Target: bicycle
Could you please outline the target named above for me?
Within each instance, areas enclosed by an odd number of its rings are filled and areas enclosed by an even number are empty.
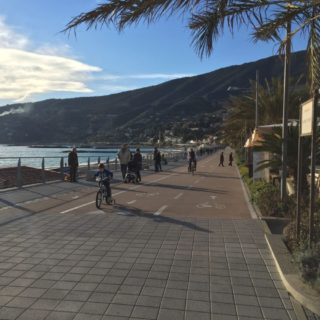
[[[108,197],[107,193],[107,189],[104,183],[106,180],[108,181],[112,180],[108,177],[104,178],[99,177],[95,180],[98,182],[99,188],[99,189],[96,195],[96,206],[99,210],[101,206],[104,199],[107,205],[113,205],[115,204],[115,200],[111,197],[113,196]]]

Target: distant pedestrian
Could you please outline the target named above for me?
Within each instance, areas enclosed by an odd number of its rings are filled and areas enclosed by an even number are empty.
[[[137,147],[136,152],[133,156],[133,161],[135,162],[136,166],[136,173],[138,182],[141,182],[141,176],[140,172],[142,169],[142,156],[140,152],[140,149],[138,148]]]
[[[232,166],[233,160],[233,155],[232,151],[229,155],[229,166]]]
[[[153,161],[154,159],[155,172],[162,171],[161,164],[161,154],[159,150],[158,150],[156,146],[154,149]]]
[[[224,168],[224,154],[225,153],[221,152],[220,157],[220,161],[218,166],[223,166]]]
[[[77,182],[77,172],[79,164],[78,162],[77,149],[74,147],[70,153],[69,152],[68,159],[68,164],[70,168],[70,182]]]
[[[123,181],[125,181],[125,177],[127,170],[128,162],[130,161],[131,157],[131,153],[129,149],[128,144],[123,144],[121,148],[118,153],[118,158],[119,158],[122,175]]]

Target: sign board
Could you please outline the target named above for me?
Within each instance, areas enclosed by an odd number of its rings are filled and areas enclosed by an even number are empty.
[[[313,110],[313,99],[310,99],[302,104],[301,107],[300,132],[300,136],[308,136],[312,135],[312,130]]]

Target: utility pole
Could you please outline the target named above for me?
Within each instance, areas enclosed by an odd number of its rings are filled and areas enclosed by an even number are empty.
[[[255,127],[257,130],[258,124],[258,97],[259,81],[259,72],[260,71],[256,70],[256,89],[255,96],[256,94],[255,101]]]
[[[282,165],[281,188],[281,198],[282,202],[286,202],[287,196],[286,186],[287,170],[287,151],[288,129],[288,113],[289,79],[290,70],[291,42],[291,22],[287,22],[286,35],[287,38],[286,41],[285,57],[284,66],[284,80],[283,103],[283,107],[282,130]]]

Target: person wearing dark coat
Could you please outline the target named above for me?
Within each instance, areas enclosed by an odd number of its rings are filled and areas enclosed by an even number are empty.
[[[232,166],[233,160],[233,155],[232,151],[229,155],[229,166]]]
[[[133,160],[136,164],[136,171],[137,179],[140,183],[141,181],[141,176],[140,172],[142,169],[142,156],[140,152],[140,150],[141,149],[137,148],[135,154],[133,156]]]
[[[77,177],[77,172],[79,164],[78,161],[77,151],[75,147],[74,147],[70,153],[69,152],[68,159],[68,164],[70,168],[70,182],[78,182],[76,181]]]
[[[218,166],[223,166],[224,168],[224,154],[225,153],[221,152],[220,157],[220,161]]]
[[[159,150],[158,150],[156,146],[154,149],[154,158],[153,156],[155,168],[155,172],[162,171],[161,166],[161,154]]]

